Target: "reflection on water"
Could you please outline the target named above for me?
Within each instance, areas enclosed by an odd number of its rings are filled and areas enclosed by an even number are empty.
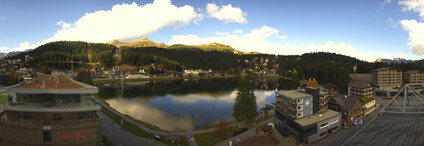
[[[230,79],[224,79],[184,80],[179,80],[163,82],[140,82],[116,83],[98,84],[99,90],[99,97],[106,98],[109,105],[122,113],[130,115],[134,118],[154,125],[168,131],[188,131],[203,127],[206,125],[214,125],[220,118],[229,121],[235,120],[232,116],[234,99],[236,96],[238,84],[238,78],[232,78]],[[269,79],[255,79],[255,95],[257,99],[258,110],[266,104],[270,104],[275,101],[274,94],[274,89],[283,89],[287,84],[287,80],[275,79],[265,81]]]

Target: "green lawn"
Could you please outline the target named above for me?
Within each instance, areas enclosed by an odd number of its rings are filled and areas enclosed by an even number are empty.
[[[219,138],[214,135],[216,133],[214,132],[211,132],[207,133],[194,135],[194,137],[196,140],[198,145],[205,146],[212,146],[221,142],[225,140],[224,138]]]
[[[0,95],[0,104],[2,104],[6,101],[7,97],[7,95]]]

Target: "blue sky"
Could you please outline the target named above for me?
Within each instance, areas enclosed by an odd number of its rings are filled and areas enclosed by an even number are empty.
[[[362,60],[373,61],[378,58],[389,58],[400,57],[410,59],[422,59],[424,55],[424,0],[404,0],[400,1],[390,0],[322,0],[318,1],[308,0],[264,0],[260,1],[236,0],[209,1],[203,0],[143,0],[134,1],[118,0],[85,0],[63,1],[43,0],[39,1],[4,0],[0,2],[0,52],[7,52],[34,48],[45,43],[62,40],[72,41],[76,40],[105,43],[111,40],[116,39],[124,42],[138,40],[146,37],[153,41],[169,44],[188,44],[192,45],[216,42],[230,45],[236,49],[247,52],[252,51],[274,54],[290,55],[318,51],[334,52],[355,57]]]

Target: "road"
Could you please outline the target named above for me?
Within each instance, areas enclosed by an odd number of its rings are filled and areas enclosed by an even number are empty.
[[[148,146],[160,146],[165,145],[155,140],[146,138],[139,137],[135,135],[123,128],[118,124],[104,114],[100,112],[98,112],[102,117],[102,132],[111,143],[115,146],[141,146],[139,145]]]
[[[247,131],[240,134],[236,136],[224,141],[217,144],[214,146],[227,146],[229,145],[229,141],[232,141],[233,143],[234,144],[239,143],[243,140],[248,138],[255,137],[257,133],[257,128],[259,125],[263,125],[269,123],[274,123],[275,120],[273,119],[276,117],[273,117],[267,120],[262,122],[256,126],[252,128]]]

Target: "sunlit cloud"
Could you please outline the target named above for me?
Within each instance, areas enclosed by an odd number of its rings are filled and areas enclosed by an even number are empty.
[[[206,8],[208,13],[209,17],[216,18],[216,19],[224,21],[226,23],[230,23],[234,22],[238,23],[245,24],[247,23],[247,19],[244,17],[248,14],[247,13],[242,11],[241,8],[237,7],[234,7],[230,4],[223,6],[220,7],[218,6],[214,3],[208,3]]]

